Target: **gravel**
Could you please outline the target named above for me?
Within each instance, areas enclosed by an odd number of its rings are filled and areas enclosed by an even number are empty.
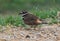
[[[36,28],[39,30],[30,30],[22,29],[22,27],[17,27],[13,28],[13,27],[7,29],[6,27],[3,31],[4,32],[0,32],[0,41],[60,41],[60,27],[58,25],[54,24],[55,25],[46,25],[48,26],[45,25],[40,28]]]

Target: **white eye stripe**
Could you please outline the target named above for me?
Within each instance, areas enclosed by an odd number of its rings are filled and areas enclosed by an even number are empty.
[[[27,14],[21,14],[22,18],[23,17]]]
[[[21,14],[22,17],[27,14]]]
[[[22,16],[26,15],[27,14],[22,14]]]

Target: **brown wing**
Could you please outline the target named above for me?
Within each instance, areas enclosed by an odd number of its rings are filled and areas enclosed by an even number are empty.
[[[24,16],[24,22],[29,25],[36,25],[42,22],[40,20],[37,16],[30,14],[26,14],[28,15]]]

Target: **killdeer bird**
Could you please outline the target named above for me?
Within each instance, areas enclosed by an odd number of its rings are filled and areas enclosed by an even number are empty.
[[[37,25],[42,24],[46,24],[46,22],[45,22],[41,19],[40,19],[36,16],[32,14],[30,14],[30,13],[26,11],[23,11],[18,14],[21,15],[23,18],[24,23],[31,26],[32,27],[36,28]]]

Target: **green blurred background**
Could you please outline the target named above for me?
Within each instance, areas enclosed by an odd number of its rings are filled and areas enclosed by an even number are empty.
[[[28,11],[33,10],[43,10],[46,9],[44,10],[51,9],[55,9],[60,10],[59,6],[60,8],[60,0],[0,0],[0,12],[13,11],[17,11],[25,9],[23,10],[30,10]]]
[[[26,10],[30,12],[31,13],[32,13],[42,19],[44,19],[48,18],[48,20],[51,19],[51,22],[49,23],[57,23],[58,19],[57,21],[56,15],[57,17],[57,12],[60,11],[60,0],[0,0],[0,25],[5,25],[10,24],[18,26],[20,25],[24,25],[23,21],[22,20],[21,16],[18,15],[21,10]]]

